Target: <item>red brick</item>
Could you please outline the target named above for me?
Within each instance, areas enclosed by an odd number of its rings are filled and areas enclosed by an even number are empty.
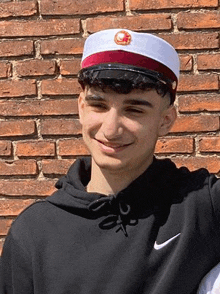
[[[157,143],[155,152],[158,153],[171,153],[169,154],[176,153],[192,153],[194,149],[194,142],[193,138],[184,138],[180,137],[182,138],[169,138],[159,139]]]
[[[220,158],[216,157],[207,156],[205,157],[175,157],[171,159],[176,163],[176,164],[178,167],[185,166],[189,168],[189,170],[193,171],[198,169],[200,168],[204,168],[208,169],[210,173],[219,173],[220,169]]]
[[[133,10],[150,10],[161,9],[180,8],[194,8],[199,7],[197,8],[208,7],[218,7],[218,0],[208,0],[210,1],[204,0],[193,1],[191,0],[177,0],[173,1],[161,0],[150,0],[146,1],[140,0],[130,0],[130,9]]]
[[[11,76],[11,64],[7,62],[0,62],[0,78],[6,78]]]
[[[4,238],[0,238],[0,256],[2,253],[2,251],[5,239]]]
[[[0,236],[6,236],[11,226],[13,220],[11,219],[7,219],[1,218],[0,221]]]
[[[220,111],[220,95],[218,94],[202,94],[198,95],[190,95],[180,96],[178,100],[179,102],[179,111],[182,112],[187,112],[216,111]]]
[[[75,138],[73,139],[68,139],[60,140],[59,143],[59,150],[58,155],[63,156],[68,156],[85,155],[89,155],[89,153],[84,143],[82,138]]]
[[[17,160],[15,161],[9,161],[3,162],[5,161],[0,161],[0,175],[3,176],[14,176],[33,175],[37,175],[38,171],[36,161],[34,160]]]
[[[81,38],[74,38],[70,39],[61,39],[49,40],[45,40],[41,41],[41,54],[44,55],[54,55],[59,54],[57,55],[67,54],[71,55],[76,54],[81,54],[83,51],[84,44],[85,40]]]
[[[25,16],[32,16],[36,14],[37,12],[37,3],[34,1],[21,1],[23,2],[4,3],[0,3],[0,18],[12,17]]]
[[[36,95],[37,94],[36,81],[34,80],[4,80],[0,81],[0,97],[6,98],[15,97],[20,97]]]
[[[81,130],[81,125],[77,119],[62,119],[58,118],[60,119],[48,119],[41,121],[41,133],[43,136],[46,135],[78,135],[82,133]]]
[[[0,141],[0,156],[11,156],[12,152],[12,145],[10,141]]]
[[[219,129],[219,117],[214,115],[213,116],[209,115],[193,115],[188,116],[179,116],[171,130],[171,132],[198,132],[211,131],[215,131]]]
[[[54,156],[55,154],[55,143],[50,141],[27,141],[25,142],[17,142],[16,147],[16,155],[19,157],[27,157],[46,156]]]
[[[63,99],[55,100],[57,99],[53,99],[49,100],[36,100],[14,101],[0,101],[0,110],[1,116],[24,116],[22,117],[31,116],[37,116],[60,115],[64,115],[77,114],[78,110],[77,99]]]
[[[70,75],[76,75],[80,69],[81,59],[74,59],[70,60],[61,60],[60,65],[60,71],[61,75],[65,76]]]
[[[1,199],[0,202],[0,216],[16,216],[22,212],[25,208],[35,202],[35,200],[31,199],[24,200],[12,199]]]
[[[42,163],[42,170],[44,175],[57,176],[65,175],[70,167],[75,161],[74,159],[70,159],[54,160],[55,159],[51,160],[47,159],[49,160],[43,160]]]
[[[19,136],[23,136],[34,135],[36,131],[36,129],[35,122],[30,120],[23,121],[19,120],[16,121],[0,121],[0,137]]]
[[[219,70],[220,68],[220,54],[216,54],[212,53],[214,54],[202,54],[198,55],[197,60],[197,64],[198,70],[215,70],[215,69]]]
[[[56,190],[54,186],[56,182],[56,180],[0,180],[0,195],[10,197],[10,196],[15,197],[24,197],[28,196],[41,197],[49,196]]]
[[[42,15],[69,15],[88,14],[112,12],[123,11],[124,7],[123,2],[123,0],[105,0],[100,1],[88,0],[81,1],[77,0],[68,0],[64,1],[60,0],[45,0],[41,2],[41,9],[40,11]]]
[[[206,136],[208,137],[203,137],[199,139],[199,148],[200,152],[220,152],[220,137],[214,136],[216,137]]]
[[[180,70],[183,71],[191,71],[193,68],[193,59],[191,55],[181,55],[179,56],[180,60]]]
[[[91,33],[104,29],[116,28],[120,28],[120,27],[138,31],[147,30],[170,30],[172,27],[171,18],[170,14],[148,14],[144,15],[140,15],[121,17],[107,17],[91,18],[87,19],[86,26],[87,29],[89,33]]]
[[[193,13],[189,12],[182,12],[177,15],[177,27],[180,29],[197,29],[212,28],[212,29],[216,28],[220,28],[220,16],[219,11],[208,11],[204,12]]]
[[[79,84],[77,79],[72,79],[58,78],[60,79],[50,80],[43,80],[42,83],[42,94],[45,95],[50,95],[54,96],[61,95],[70,95],[79,94],[81,91],[81,87]]]
[[[219,37],[218,33],[214,32],[215,33],[208,33],[195,32],[191,33],[187,33],[167,34],[160,34],[159,36],[163,38],[176,48],[178,50],[185,50],[206,49],[219,49]]]
[[[53,19],[51,20],[43,20],[37,21],[33,20],[23,21],[25,20],[19,21],[12,20],[10,21],[4,21],[0,22],[0,37],[24,37],[43,36],[60,35],[64,35],[75,34],[80,32],[80,24],[79,19]]]
[[[15,41],[4,41],[0,43],[0,57],[22,56],[33,56],[34,54],[34,45],[33,41],[29,40],[21,41],[13,40]]]
[[[211,74],[209,75],[181,75],[180,78],[177,91],[178,90],[180,92],[184,91],[188,92],[189,91],[193,91],[212,90],[218,90],[219,88],[219,82],[218,75],[216,74]]]
[[[49,60],[27,60],[25,61],[20,61],[15,63],[15,66],[16,74],[21,77],[26,76],[35,76],[54,75],[56,72],[56,65],[55,61]]]

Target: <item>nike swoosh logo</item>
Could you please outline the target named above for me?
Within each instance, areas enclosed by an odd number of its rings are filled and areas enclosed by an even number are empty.
[[[172,241],[178,237],[181,233],[178,233],[178,234],[164,242],[165,243],[159,244],[156,243],[158,242],[155,242],[154,247],[155,250],[159,250],[165,247],[166,246]]]

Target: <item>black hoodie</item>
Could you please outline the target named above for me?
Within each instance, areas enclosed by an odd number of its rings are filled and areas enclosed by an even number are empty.
[[[210,269],[220,261],[220,181],[203,169],[191,173],[185,168],[178,169],[170,160],[154,160],[150,167],[138,178],[127,187],[116,195],[105,196],[100,194],[86,192],[86,187],[90,178],[90,158],[78,159],[70,169],[67,175],[59,180],[56,186],[58,190],[51,196],[30,206],[14,222],[6,239],[2,257],[0,294],[7,294],[161,294],[188,294],[195,293],[201,279]]]

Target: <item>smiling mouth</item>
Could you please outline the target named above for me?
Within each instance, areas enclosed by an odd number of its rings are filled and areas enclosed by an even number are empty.
[[[124,144],[112,143],[108,142],[104,142],[96,139],[97,141],[98,142],[102,145],[108,149],[117,150],[121,150],[131,145],[133,143]]]

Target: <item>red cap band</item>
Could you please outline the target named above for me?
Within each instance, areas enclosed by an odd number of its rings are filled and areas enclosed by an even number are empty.
[[[169,68],[157,61],[142,55],[125,51],[119,50],[115,50],[117,51],[111,51],[99,52],[95,54],[89,56],[83,60],[82,65],[82,69],[85,68],[101,64],[112,63],[118,64],[117,63],[135,66],[148,69],[149,70],[157,71],[157,72],[161,73],[172,80],[173,81],[177,81],[177,77],[175,75]]]

